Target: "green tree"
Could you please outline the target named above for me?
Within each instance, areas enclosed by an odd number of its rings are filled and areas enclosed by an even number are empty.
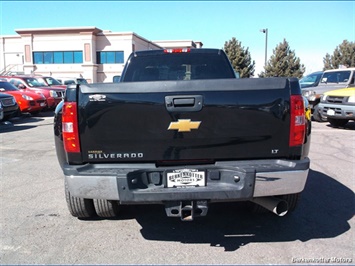
[[[329,53],[327,53],[325,57],[323,59],[323,63],[324,65],[323,70],[332,69],[331,57]]]
[[[347,67],[355,67],[355,43],[344,40],[340,45],[336,47],[332,55],[331,56],[328,52],[326,55],[323,59],[323,60],[324,65],[323,70],[333,69],[338,69],[341,65]]]
[[[249,78],[253,76],[254,75],[255,67],[255,61],[251,61],[251,56],[248,50],[250,48],[246,48],[242,47],[241,42],[240,42],[234,37],[230,40],[225,42],[224,46],[224,50],[228,57],[235,71],[239,73],[241,78]]]
[[[290,49],[288,42],[284,39],[283,43],[279,43],[273,51],[273,55],[272,55],[264,68],[266,72],[263,72],[258,76],[263,77],[294,77],[301,78],[305,70],[304,65],[300,63],[300,59],[296,56],[294,51]]]

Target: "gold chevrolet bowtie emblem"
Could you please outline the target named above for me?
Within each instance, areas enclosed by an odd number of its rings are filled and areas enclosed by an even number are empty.
[[[192,123],[190,119],[179,119],[178,122],[171,122],[168,128],[168,130],[178,130],[178,132],[190,132],[192,128],[193,129],[198,129],[200,125],[201,122],[199,121],[193,121]]]

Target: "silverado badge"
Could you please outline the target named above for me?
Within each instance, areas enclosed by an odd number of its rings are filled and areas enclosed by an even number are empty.
[[[201,122],[199,121],[192,121],[189,119],[179,119],[178,122],[171,122],[168,128],[168,130],[178,130],[178,132],[190,132],[192,128],[193,129],[198,129],[200,125]]]

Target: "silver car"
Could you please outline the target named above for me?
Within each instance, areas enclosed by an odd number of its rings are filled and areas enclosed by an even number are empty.
[[[325,121],[320,114],[318,105],[320,102],[321,97],[325,92],[337,89],[349,87],[355,87],[354,77],[355,79],[355,68],[343,68],[341,69],[336,69],[328,70],[324,71],[318,86],[312,87],[302,88],[302,95],[307,98],[310,104],[312,111],[313,119],[320,122]]]

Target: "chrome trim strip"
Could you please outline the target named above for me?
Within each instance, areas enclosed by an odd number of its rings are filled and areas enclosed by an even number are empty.
[[[301,192],[305,186],[309,170],[305,170],[292,171],[272,172],[262,172],[256,173],[255,187],[254,192],[254,197],[273,196],[280,195],[293,194]]]

